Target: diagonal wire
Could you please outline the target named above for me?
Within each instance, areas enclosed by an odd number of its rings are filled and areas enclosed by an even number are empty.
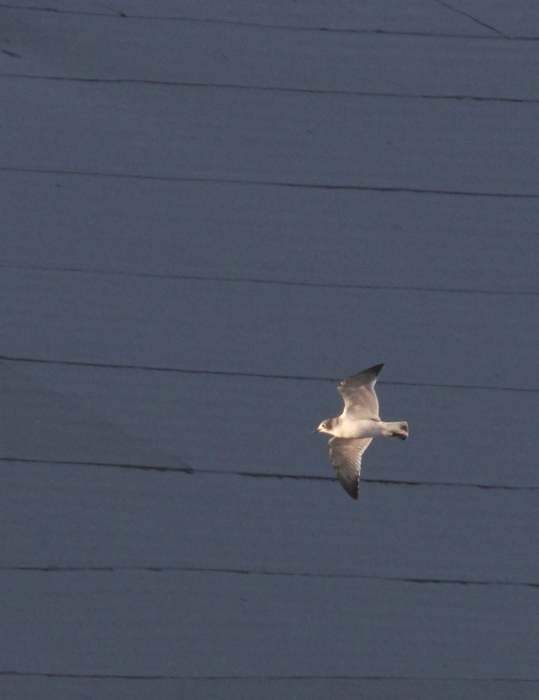
[[[480,20],[476,17],[462,10],[458,9],[454,7],[448,3],[441,0],[435,0],[438,4],[456,13],[461,15],[486,28],[494,32],[502,38],[509,40],[512,38],[505,34],[491,25],[488,24]]]
[[[539,589],[539,582],[440,578],[410,576],[409,577],[354,573],[335,573],[309,572],[263,569],[236,568],[171,565],[158,566],[116,565],[52,565],[41,566],[20,565],[0,566],[0,572],[74,573],[93,572],[97,573],[134,572],[161,573],[184,573],[221,574],[245,576],[261,576],[308,579],[339,579],[367,580],[428,585],[440,585],[489,587],[510,587]]]
[[[42,265],[0,263],[0,269],[21,270],[64,273],[77,273],[82,274],[172,280],[267,285],[330,289],[378,291],[401,291],[421,293],[441,293],[498,296],[539,296],[539,291],[529,290],[505,290],[432,287],[343,283],[298,281],[294,280],[265,279],[248,277],[209,275],[191,275],[120,270],[108,270],[93,268],[47,266]]]
[[[275,187],[338,191],[361,191],[391,193],[402,193],[453,196],[480,197],[510,199],[539,199],[539,193],[518,193],[433,189],[414,187],[316,183],[263,180],[249,180],[238,178],[227,178],[166,175],[160,175],[100,172],[96,171],[81,171],[46,168],[33,168],[18,166],[1,166],[0,172],[6,172],[50,175],[120,179],[184,183],[182,182],[240,185],[262,187]]]
[[[338,478],[330,476],[304,475],[286,473],[256,472],[241,470],[220,470],[200,468],[196,468],[189,466],[174,466],[148,465],[124,463],[84,461],[37,459],[18,457],[0,457],[0,463],[10,463],[61,466],[86,466],[90,467],[124,469],[128,470],[185,474],[189,475],[204,474],[219,476],[237,476],[251,478],[302,481],[325,482],[336,482]],[[539,486],[530,485],[524,486],[496,484],[465,483],[459,482],[447,482],[403,479],[380,479],[361,477],[361,483],[395,486],[456,488],[488,490],[519,491],[539,491]]]
[[[321,26],[316,27],[251,21],[196,17],[166,16],[159,16],[127,13],[123,11],[110,12],[93,10],[79,10],[59,8],[13,5],[9,3],[0,3],[0,8],[24,11],[46,12],[45,13],[103,17],[120,20],[138,20],[160,22],[176,22],[233,26],[266,30],[280,30],[294,32],[322,32],[330,34],[346,34],[427,37],[454,39],[473,39],[494,40],[498,39],[521,40],[532,40],[537,37],[509,37],[493,27],[462,11],[440,2],[444,6],[453,11],[468,17],[478,24],[494,32],[494,36],[452,32],[427,32],[408,30],[345,28]]]
[[[341,379],[333,377],[260,373],[239,371],[194,369],[127,364],[94,362],[89,361],[67,360],[21,357],[4,355],[0,355],[0,361],[31,364],[39,364],[63,366],[140,371],[148,371],[200,375],[254,378],[284,380],[339,383]],[[386,381],[382,380],[377,383],[383,385],[468,390],[479,390],[539,394],[539,389],[531,388],[482,385],[449,384],[439,383],[393,381]]]
[[[539,104],[539,98],[527,98],[473,95],[469,94],[433,94],[393,93],[339,89],[305,88],[278,86],[266,86],[224,83],[215,83],[133,78],[99,78],[64,76],[38,75],[2,72],[0,78],[45,81],[72,82],[111,85],[117,85],[128,84],[193,88],[205,88],[229,90],[276,92],[321,95],[337,95],[353,97],[358,97],[421,100],[444,100],[525,104]],[[8,55],[17,55],[12,52],[2,49]]]
[[[522,677],[505,678],[501,677],[454,677],[387,675],[264,675],[207,675],[127,674],[71,673],[26,671],[13,670],[0,670],[0,676],[58,678],[56,679],[134,680],[157,681],[167,680],[178,681],[240,681],[244,680],[259,681],[341,681],[345,680],[360,681],[416,681],[484,683],[488,682],[503,683],[538,683],[539,679]]]

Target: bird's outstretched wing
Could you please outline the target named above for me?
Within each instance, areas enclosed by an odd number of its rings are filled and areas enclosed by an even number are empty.
[[[337,388],[343,398],[345,406],[344,411],[356,418],[375,419],[379,419],[379,403],[374,389],[377,378],[384,365],[379,364],[349,377],[341,382]]]
[[[372,438],[358,438],[348,439],[333,437],[329,441],[329,449],[330,459],[340,482],[349,495],[357,501],[362,455],[372,441]]]

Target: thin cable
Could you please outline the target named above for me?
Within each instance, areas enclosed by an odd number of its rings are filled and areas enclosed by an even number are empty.
[[[388,93],[339,89],[300,88],[279,86],[263,86],[239,84],[192,82],[128,78],[99,78],[35,75],[15,73],[0,73],[0,78],[48,81],[71,82],[98,84],[132,84],[177,87],[222,89],[229,90],[278,92],[320,95],[337,95],[355,97],[425,100],[440,100],[513,103],[520,104],[539,104],[539,98],[499,97],[457,94],[449,95],[402,93]],[[14,56],[13,52],[2,49],[4,53]]]
[[[480,20],[476,17],[468,13],[456,8],[442,0],[435,0],[439,4],[444,7],[456,13],[469,19],[483,27],[488,29],[494,32],[504,39],[509,40],[512,38],[505,34],[491,25],[488,24]]]
[[[539,291],[520,291],[461,288],[425,287],[389,285],[356,284],[348,283],[313,282],[302,281],[265,279],[246,277],[236,277],[212,275],[188,275],[115,270],[106,270],[94,268],[62,267],[25,264],[0,264],[0,269],[27,270],[48,272],[69,273],[110,276],[122,276],[140,278],[173,280],[268,285],[329,289],[380,291],[397,291],[435,293],[468,294],[498,296],[539,296]]]
[[[259,378],[275,380],[284,380],[339,383],[342,379],[331,377],[320,377],[301,375],[291,375],[219,370],[210,370],[125,364],[84,361],[20,357],[4,355],[0,355],[0,361],[19,363],[82,367],[91,368],[162,372],[201,375],[238,377]],[[539,394],[539,389],[514,387],[499,387],[487,385],[472,385],[450,384],[418,382],[388,381],[381,380],[377,384],[386,385],[414,387],[495,391]]]
[[[80,171],[44,168],[32,168],[13,166],[1,166],[0,172],[12,172],[29,174],[64,175],[83,177],[122,179],[167,182],[184,182],[237,185],[264,187],[275,187],[338,191],[363,191],[389,193],[400,193],[495,198],[510,199],[539,199],[539,194],[535,193],[472,192],[468,191],[432,189],[413,187],[379,186],[365,185],[286,182],[255,180],[248,180],[237,178],[218,178],[202,177],[115,173],[111,173],[92,171]]]
[[[69,673],[20,671],[16,670],[0,671],[0,676],[61,678],[70,679],[121,680],[131,680],[160,681],[164,680],[191,681],[240,681],[244,680],[265,681],[334,681],[350,680],[355,681],[395,681],[470,682],[523,683],[538,683],[539,679],[518,677],[513,678],[493,677],[437,677],[386,675],[292,675],[265,675],[261,676],[251,675],[170,675],[162,674],[156,675],[146,674],[142,675],[124,674]]]
[[[329,27],[321,26],[317,27],[301,26],[209,18],[128,14],[123,11],[114,12],[60,9],[47,7],[21,6],[1,3],[0,8],[24,11],[46,12],[60,15],[64,14],[103,17],[120,20],[137,20],[163,22],[176,22],[210,24],[225,25],[249,28],[298,32],[319,32],[341,34],[378,35],[424,37],[445,38],[449,39],[496,40],[505,39],[515,41],[524,40],[531,41],[537,37],[508,37],[498,30],[465,13],[447,5],[448,9],[460,13],[473,20],[478,24],[492,31],[494,35],[489,36],[482,35],[445,32],[429,32],[398,30],[346,28]]]
[[[0,457],[0,463],[12,463],[60,466],[82,466],[121,469],[167,473],[168,472],[191,475],[200,474],[206,474],[220,476],[235,476],[251,478],[301,481],[336,482],[338,478],[330,476],[301,475],[288,473],[254,472],[242,470],[220,470],[196,468],[185,465],[176,467],[156,465],[141,465],[126,463],[39,459],[35,459],[16,457]],[[539,486],[522,486],[452,482],[427,481],[423,480],[381,479],[362,477],[361,483],[396,486],[423,487],[464,488],[470,489],[516,491],[539,491]]]
[[[368,580],[427,585],[446,585],[492,587],[519,587],[539,589],[539,582],[529,582],[440,578],[420,577],[408,577],[347,573],[325,573],[259,569],[188,566],[126,566],[122,565],[86,566],[58,566],[54,565],[42,566],[22,566],[0,566],[0,572],[72,573],[94,572],[99,573],[132,572],[165,573],[180,573],[225,574],[245,576],[263,576],[293,578],[324,579],[343,579]]]

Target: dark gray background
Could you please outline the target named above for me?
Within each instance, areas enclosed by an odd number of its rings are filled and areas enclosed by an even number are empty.
[[[334,2],[291,0],[14,0],[0,4],[0,286],[0,473],[0,695],[8,700],[325,698],[527,700],[539,693],[539,468],[537,458],[539,288],[538,261],[539,16],[535,2],[344,0]],[[335,382],[378,361],[387,363],[378,385],[383,417],[409,421],[410,441],[374,443],[365,457],[359,502],[353,502],[333,479],[325,440],[310,431],[341,408]]]

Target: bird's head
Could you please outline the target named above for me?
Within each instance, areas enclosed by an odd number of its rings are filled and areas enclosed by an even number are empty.
[[[312,432],[316,433],[326,433],[331,434],[332,424],[332,419],[328,419],[320,423],[318,427]]]

